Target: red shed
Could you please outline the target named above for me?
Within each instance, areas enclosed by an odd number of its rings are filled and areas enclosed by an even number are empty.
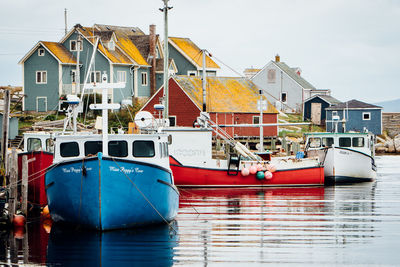
[[[227,77],[207,77],[207,84],[206,91],[207,95],[206,106],[212,120],[218,124],[259,124],[260,113],[257,108],[257,102],[260,98],[259,89],[253,82],[245,78]],[[181,126],[192,127],[197,118],[202,110],[202,81],[200,77],[194,76],[174,76],[169,79],[169,118],[172,126]],[[225,129],[233,137],[254,136],[259,136],[259,128],[255,127],[231,127]],[[141,110],[148,111],[158,118],[158,112],[154,109],[154,105],[160,103],[160,99],[163,94],[163,86],[148,100]],[[277,123],[278,110],[267,100],[268,105],[267,109],[263,114],[263,123]],[[277,126],[264,127],[264,136],[277,136]]]

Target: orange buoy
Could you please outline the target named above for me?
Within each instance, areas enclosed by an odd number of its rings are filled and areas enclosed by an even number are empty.
[[[13,222],[14,226],[24,226],[26,222],[26,219],[24,215],[16,215],[16,213],[13,217]]]
[[[41,214],[42,214],[43,217],[47,218],[51,217],[50,216],[48,205],[46,205],[43,209]]]
[[[14,226],[14,228],[13,232],[14,238],[19,239],[23,239],[24,237],[25,231],[25,227],[23,226]]]
[[[48,218],[47,218],[43,220],[42,225],[44,229],[47,232],[45,233],[50,233],[51,231],[52,224],[52,220]]]

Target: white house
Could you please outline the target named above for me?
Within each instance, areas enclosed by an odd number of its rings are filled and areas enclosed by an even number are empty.
[[[330,89],[317,89],[301,76],[301,69],[297,67],[292,68],[283,62],[280,61],[280,56],[276,54],[275,61],[271,60],[267,65],[250,78],[259,88],[263,89],[265,95],[270,98],[272,97],[275,101],[275,106],[282,111],[290,113],[301,113],[302,111],[304,101],[312,96],[317,94],[330,95]]]

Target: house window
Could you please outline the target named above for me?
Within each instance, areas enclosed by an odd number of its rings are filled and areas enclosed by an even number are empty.
[[[371,113],[369,112],[363,112],[362,115],[363,120],[370,120],[371,118]]]
[[[259,124],[260,122],[260,116],[253,116],[253,124]]]
[[[118,82],[122,82],[125,83],[126,81],[126,71],[119,71],[118,70],[117,75]]]
[[[276,81],[276,70],[274,69],[269,69],[267,74],[268,82],[269,83],[275,83]]]
[[[78,41],[76,40],[71,40],[70,43],[70,51],[77,51],[77,49]],[[83,46],[81,41],[80,43],[79,50],[82,51],[83,51]]]
[[[36,71],[36,83],[39,84],[46,84],[47,82],[47,71]]]
[[[38,56],[44,56],[45,54],[45,49],[43,48],[39,48],[38,51]]]
[[[147,73],[146,72],[142,72],[141,75],[142,80],[142,84],[143,86],[147,86],[148,82],[147,81]]]
[[[76,70],[71,70],[71,83],[76,83]]]
[[[281,101],[282,103],[286,103],[287,101],[287,93],[286,92],[282,92],[281,95]]]
[[[90,82],[93,83],[99,83],[101,80],[101,72],[99,71],[92,71],[90,77]]]
[[[197,76],[197,71],[188,71],[187,74],[189,76]]]
[[[176,116],[169,116],[169,126],[176,126]]]

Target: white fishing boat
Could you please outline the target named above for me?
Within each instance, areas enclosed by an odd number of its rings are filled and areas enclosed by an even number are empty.
[[[307,133],[305,151],[307,157],[311,157],[318,156],[324,165],[325,183],[349,183],[371,181],[376,178],[376,166],[374,158],[374,148],[375,138],[373,134],[369,133],[335,133],[318,132],[314,133]]]

